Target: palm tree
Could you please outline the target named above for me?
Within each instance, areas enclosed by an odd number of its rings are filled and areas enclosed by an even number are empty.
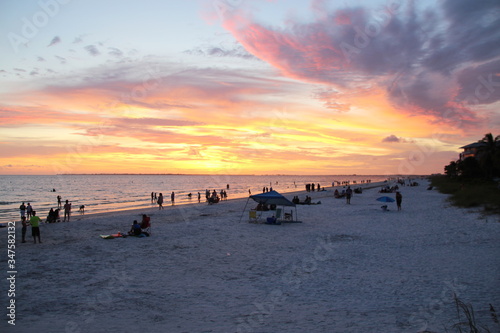
[[[499,161],[500,163],[500,135],[494,138],[492,134],[488,132],[480,142],[484,142],[485,146],[481,148],[481,152],[478,156],[479,163],[485,174],[489,178],[499,174],[500,169]]]

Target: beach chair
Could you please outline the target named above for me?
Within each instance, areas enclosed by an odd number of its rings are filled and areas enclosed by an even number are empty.
[[[281,218],[282,212],[282,208],[278,208],[277,207],[275,216],[276,220],[280,220]]]
[[[141,224],[141,230],[143,233],[147,233],[147,234],[151,235],[151,220],[149,216],[145,215],[143,215],[143,218]]]
[[[252,209],[252,210],[249,211],[249,222],[253,222],[253,223],[257,222],[258,219],[257,215],[257,211]]]

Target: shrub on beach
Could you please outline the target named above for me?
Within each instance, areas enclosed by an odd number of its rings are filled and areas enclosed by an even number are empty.
[[[472,179],[452,178],[444,176],[430,176],[431,185],[436,187],[441,193],[450,194],[450,200],[454,205],[466,208],[483,207],[486,214],[500,214],[500,189],[498,183],[492,180],[478,179]]]
[[[454,295],[454,300],[456,308],[457,314],[457,318],[458,322],[453,325],[452,328],[454,332],[463,333],[491,333],[492,331],[486,326],[481,325],[477,320],[475,314],[474,310],[471,304],[466,303]],[[499,329],[499,321],[494,307],[490,303],[489,308],[490,315],[494,325]]]
[[[450,162],[450,164],[444,167],[446,176],[431,176],[431,185],[437,187],[439,191],[446,194],[450,194],[450,199],[453,204],[458,206],[467,208],[476,207],[483,207],[485,212],[489,214],[500,214],[500,184],[498,178],[494,177],[500,177],[500,136],[493,137],[492,133],[488,133],[484,137],[476,143],[474,155],[466,158]]]

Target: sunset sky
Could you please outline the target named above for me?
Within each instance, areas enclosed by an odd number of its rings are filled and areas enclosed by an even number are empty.
[[[282,0],[146,0],[142,1],[50,0],[24,1],[0,0],[0,174],[122,173],[323,174],[424,174],[443,172],[443,166],[458,158],[459,147],[480,139],[487,133],[500,134],[500,6],[499,0],[386,1]]]

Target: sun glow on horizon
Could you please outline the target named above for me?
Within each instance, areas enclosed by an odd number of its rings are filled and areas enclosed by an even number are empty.
[[[478,3],[476,20],[472,21],[448,0],[439,4],[426,1],[412,7],[403,3],[377,31],[367,31],[364,42],[359,34],[379,16],[380,9],[369,1],[360,1],[356,8],[330,1],[300,3],[303,13],[287,16],[289,10],[297,10],[299,2],[255,0],[250,6],[245,2],[222,14],[207,0],[175,4],[153,0],[147,9],[134,0],[126,6],[116,0],[101,5],[107,10],[96,13],[88,2],[71,2],[24,44],[10,45],[8,40],[0,40],[4,58],[0,72],[0,174],[113,173],[339,174],[436,173],[458,156],[458,147],[477,140],[500,125],[499,93],[487,89],[497,83],[499,57],[492,51],[496,45],[484,37],[492,22],[487,18],[492,9],[490,3]],[[22,4],[12,3],[0,16],[8,31],[19,32],[19,17],[32,17],[29,11],[40,10],[35,1]],[[465,24],[475,43],[462,45],[463,31],[456,27]],[[435,10],[436,22],[428,20],[423,9],[426,5]],[[450,49],[462,54],[460,58],[444,56]],[[428,44],[439,39],[442,45],[431,49]],[[84,18],[90,16],[97,18],[91,27]],[[144,10],[144,17],[138,17],[132,8]],[[445,28],[438,24],[443,19],[453,23]],[[115,17],[106,14],[115,10],[121,14]],[[265,12],[279,7],[281,12]],[[412,28],[417,22],[422,30]]]

